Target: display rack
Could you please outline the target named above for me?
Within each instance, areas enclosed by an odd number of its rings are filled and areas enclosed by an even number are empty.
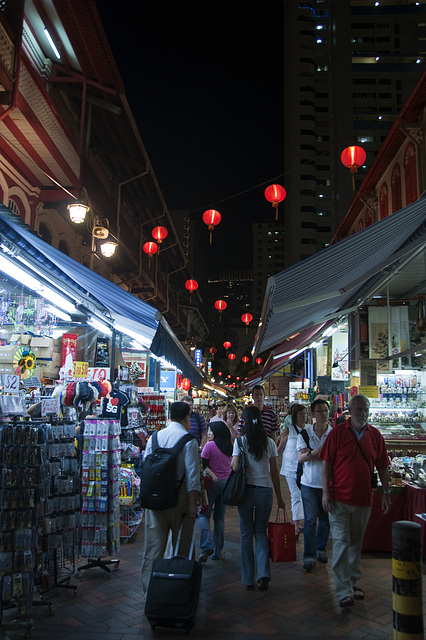
[[[78,553],[78,533],[81,511],[80,484],[80,473],[75,446],[75,423],[60,419],[51,418],[51,424],[47,429],[47,452],[49,467],[50,481],[46,497],[42,533],[43,568],[42,577],[42,594],[56,587],[72,589],[75,595],[77,587],[68,583],[75,572],[75,560]]]
[[[166,418],[166,395],[162,393],[138,393],[138,399],[141,404],[142,416],[148,431],[151,432],[155,430],[159,430],[165,426]]]
[[[28,421],[20,421],[14,418],[2,424],[1,435],[0,466],[1,487],[0,498],[0,598],[1,611],[0,622],[2,624],[4,610],[17,608],[17,619],[10,625],[2,626],[1,630],[22,629],[28,634],[32,630],[33,622],[21,620],[31,613],[34,605],[40,605],[49,607],[49,613],[53,613],[52,603],[48,601],[34,601],[35,584],[41,579],[39,569],[42,565],[42,556],[38,531],[43,515],[43,502],[50,482],[45,428],[37,426]]]
[[[105,559],[119,552],[120,546],[119,468],[121,463],[120,442],[120,424],[118,420],[97,419],[85,420],[84,427],[81,478],[82,509],[81,514],[81,557],[87,558],[87,563],[77,568],[77,573],[79,577],[82,570],[98,567],[108,574],[112,571],[110,567],[118,568],[120,560],[113,558]]]

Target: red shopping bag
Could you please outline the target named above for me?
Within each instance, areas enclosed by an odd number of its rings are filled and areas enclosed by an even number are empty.
[[[269,554],[273,562],[291,562],[296,561],[296,550],[295,527],[292,523],[287,521],[285,512],[283,509],[284,518],[284,522],[279,522],[279,509],[277,509],[276,519],[275,522],[268,522],[268,531],[270,551]]]

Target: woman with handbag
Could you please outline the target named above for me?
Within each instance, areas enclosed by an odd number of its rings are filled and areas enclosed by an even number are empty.
[[[279,508],[285,509],[285,504],[281,496],[280,481],[277,460],[278,453],[275,442],[267,436],[263,426],[260,410],[254,406],[249,406],[242,412],[243,430],[244,436],[235,440],[231,465],[234,472],[238,469],[240,462],[240,457],[244,456],[246,468],[246,490],[244,498],[238,506],[240,523],[241,549],[242,581],[250,590],[254,587],[255,563],[253,544],[254,536],[257,568],[257,583],[260,591],[267,591],[270,578],[269,553],[269,542],[267,532],[267,527],[272,507],[273,497],[272,487],[274,488]]]
[[[226,507],[222,499],[223,489],[231,471],[230,465],[232,453],[231,435],[226,423],[219,421],[215,421],[209,424],[208,435],[208,440],[203,449],[201,455],[205,477],[205,487],[207,484],[208,507],[204,510],[199,512],[200,547],[202,552],[198,559],[202,562],[206,562],[209,556],[212,556],[212,560],[220,560],[224,543],[224,520]],[[212,511],[214,523],[213,540],[210,531],[210,518]]]
[[[298,404],[293,404],[291,408],[291,425],[284,428],[280,440],[278,448],[278,455],[282,455],[282,464],[280,474],[285,476],[291,497],[291,505],[296,539],[298,539],[300,532],[300,521],[304,518],[301,492],[296,483],[296,476],[298,464],[298,453],[296,447],[298,436],[305,427],[307,419],[307,409],[304,405]]]

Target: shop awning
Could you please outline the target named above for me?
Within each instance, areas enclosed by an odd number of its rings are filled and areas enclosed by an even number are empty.
[[[157,356],[163,358],[175,366],[182,371],[183,376],[189,378],[192,384],[200,388],[203,386],[203,376],[201,370],[197,367],[183,347],[177,340],[167,322],[162,318],[159,325],[151,345],[151,351]]]
[[[268,377],[285,366],[296,353],[314,341],[316,336],[321,332],[325,325],[323,324],[319,324],[304,330],[302,332],[278,345],[270,354],[262,370],[261,374],[263,379]]]
[[[258,328],[254,351],[254,355],[274,347],[296,333],[314,325],[335,320],[356,310],[379,289],[419,254],[424,251],[426,240],[426,199],[422,198],[416,202],[384,219],[272,277],[268,281],[264,301],[261,321]],[[424,271],[419,276],[424,283]]]
[[[43,277],[54,285],[89,313],[94,312],[102,314],[123,332],[128,331],[130,336],[140,337],[143,345],[151,349],[155,355],[162,357],[179,369],[198,386],[202,383],[202,377],[199,370],[192,361],[170,328],[157,310],[138,298],[46,243],[36,235],[7,207],[0,205],[0,245],[5,254],[19,257],[28,270],[32,270],[36,277]]]

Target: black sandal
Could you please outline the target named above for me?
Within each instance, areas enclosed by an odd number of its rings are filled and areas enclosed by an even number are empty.
[[[262,578],[258,581],[259,591],[264,591],[268,590],[268,588],[269,578]]]
[[[340,607],[344,608],[354,606],[354,601],[352,597],[350,596],[346,596],[340,600]]]

